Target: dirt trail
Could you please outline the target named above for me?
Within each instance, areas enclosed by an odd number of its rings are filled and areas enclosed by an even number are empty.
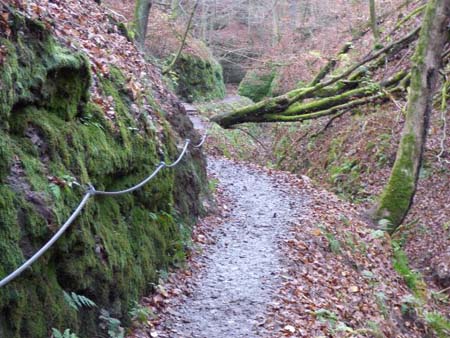
[[[278,182],[264,171],[223,159],[209,158],[209,170],[219,181],[221,186],[232,201],[230,217],[216,230],[217,242],[204,253],[205,267],[202,271],[193,294],[175,309],[165,321],[163,330],[171,337],[214,338],[231,337],[264,337],[265,333],[261,325],[268,305],[271,301],[273,292],[281,284],[280,277],[284,271],[283,260],[279,252],[278,242],[286,236],[304,198],[291,191],[290,187]]]

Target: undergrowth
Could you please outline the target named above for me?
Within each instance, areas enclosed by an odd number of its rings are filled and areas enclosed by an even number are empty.
[[[423,278],[420,272],[411,269],[408,258],[403,248],[404,239],[397,238],[392,240],[393,256],[393,267],[404,280],[406,284],[412,292],[412,295],[404,297],[401,306],[402,313],[405,318],[414,319],[416,318],[421,321],[425,322],[429,329],[439,338],[445,338],[450,337],[450,320],[436,310],[430,311],[427,302],[435,300],[440,301],[441,297],[437,298],[439,293],[429,291]]]

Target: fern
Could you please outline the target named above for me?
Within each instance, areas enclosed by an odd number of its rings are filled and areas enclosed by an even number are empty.
[[[96,304],[90,299],[82,295],[79,295],[73,292],[69,293],[65,291],[63,291],[65,301],[66,301],[68,305],[77,311],[81,308],[85,307],[90,308],[96,307]]]
[[[132,320],[135,321],[139,322],[141,324],[145,323],[150,318],[154,318],[156,317],[152,310],[151,309],[144,306],[135,301],[134,300],[134,305],[132,309],[128,312]]]
[[[102,322],[100,326],[101,326],[102,329],[106,330],[110,338],[124,338],[125,336],[125,331],[121,324],[120,320],[115,318],[111,317],[109,312],[107,310],[101,309],[99,318]]]
[[[75,333],[71,333],[70,330],[71,329],[67,329],[62,333],[57,329],[56,328],[52,328],[52,337],[55,338],[78,338],[78,337]]]

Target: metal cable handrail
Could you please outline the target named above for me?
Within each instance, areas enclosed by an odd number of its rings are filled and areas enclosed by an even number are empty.
[[[78,206],[68,219],[63,225],[42,248],[37,251],[33,256],[26,261],[18,268],[0,281],[0,287],[2,287],[17,277],[26,269],[30,266],[46,252],[62,235],[66,230],[73,222],[80,213],[92,195],[90,191],[88,191],[83,198]]]
[[[186,140],[181,152],[177,159],[172,164],[166,164],[163,160],[148,177],[134,186],[120,191],[97,191],[93,185],[89,184],[88,188],[80,203],[64,224],[59,229],[44,246],[39,249],[34,255],[27,260],[19,267],[0,281],[0,288],[4,286],[16,278],[25,270],[29,267],[47,251],[52,247],[54,243],[58,240],[78,216],[81,212],[91,197],[98,195],[106,195],[110,196],[115,195],[119,195],[135,191],[143,186],[156,176],[164,167],[171,168],[179,164],[185,155],[191,142],[188,138]],[[200,148],[205,143],[207,136],[207,129],[200,143],[196,145],[190,145],[194,148]]]

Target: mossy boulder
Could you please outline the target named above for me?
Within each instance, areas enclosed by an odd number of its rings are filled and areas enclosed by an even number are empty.
[[[276,72],[272,69],[265,69],[263,70],[249,70],[240,84],[238,90],[239,95],[247,97],[256,102],[263,100],[264,98],[272,96],[272,90],[276,89],[277,84],[273,81],[276,77]]]
[[[97,189],[116,190],[135,184],[152,172],[161,160],[169,161],[178,155],[176,141],[187,137],[195,140],[198,136],[185,115],[165,113],[155,102],[153,109],[162,128],[155,128],[155,118],[148,115],[139,102],[134,101],[125,88],[126,81],[120,69],[111,66],[110,76],[98,76],[100,91],[112,100],[115,108],[115,118],[106,118],[102,108],[90,100],[91,66],[84,55],[70,51],[59,45],[40,22],[13,15],[11,19],[11,34],[0,33],[0,46],[6,51],[0,73],[0,277],[7,275],[44,244],[67,218],[80,201],[85,191],[84,187],[91,182]],[[62,330],[69,328],[83,337],[95,337],[101,335],[98,323],[99,309],[106,309],[126,325],[131,304],[151,289],[151,285],[159,279],[159,272],[183,260],[184,241],[190,222],[201,211],[199,200],[202,186],[206,186],[204,159],[199,151],[193,149],[178,168],[163,171],[139,191],[117,197],[96,197],[91,199],[79,217],[58,242],[25,273],[0,290],[0,338],[49,337],[52,327]],[[76,311],[64,301],[63,290],[93,299],[98,307]],[[147,101],[154,102],[149,91]]]
[[[201,101],[205,101],[224,98],[225,94],[225,86],[223,78],[222,69],[221,65],[210,55],[201,57],[196,55],[186,53],[182,53],[169,76],[173,83],[176,94],[188,102]]]

